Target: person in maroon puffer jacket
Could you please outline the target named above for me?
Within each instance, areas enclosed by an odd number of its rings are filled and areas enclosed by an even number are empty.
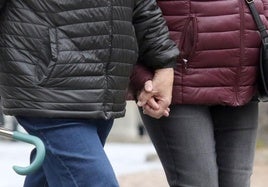
[[[137,60],[157,73],[155,79],[164,79],[168,86],[160,86],[159,93],[168,106],[171,101],[174,66],[179,52],[174,41],[170,39],[166,22],[155,0],[0,0],[0,90],[1,106],[4,114],[14,116],[18,122],[28,133],[41,139],[44,144],[46,152],[45,158],[40,168],[35,167],[25,179],[23,187],[119,187],[113,168],[104,150],[105,143],[115,119],[125,115],[125,110],[127,89],[133,67]],[[31,153],[30,162],[34,161],[38,150],[34,148]]]
[[[173,90],[172,104],[163,117],[155,115],[159,102],[155,96],[150,102],[145,103],[143,99],[158,92],[154,88],[154,84],[150,81],[154,74],[138,63],[131,78],[131,86],[134,92],[141,89],[147,89],[147,95],[138,95],[138,103],[144,124],[160,158],[166,174],[168,182],[171,187],[185,186],[198,187],[249,187],[253,164],[258,120],[258,105],[256,83],[259,55],[260,38],[254,21],[245,1],[235,0],[202,1],[198,0],[157,0],[168,25],[172,39],[176,42],[180,52],[175,71]],[[256,0],[255,4],[263,20],[267,26],[268,0]]]

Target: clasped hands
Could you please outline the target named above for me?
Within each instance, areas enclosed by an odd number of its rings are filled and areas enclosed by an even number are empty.
[[[168,117],[169,115],[170,110],[169,105],[171,104],[172,94],[173,81],[174,77],[174,72],[173,68],[163,68],[165,69],[160,69],[156,70],[153,79],[146,82],[145,81],[144,88],[143,88],[138,96],[138,100],[137,104],[138,106],[143,108],[143,113],[157,119],[161,118],[163,116]]]

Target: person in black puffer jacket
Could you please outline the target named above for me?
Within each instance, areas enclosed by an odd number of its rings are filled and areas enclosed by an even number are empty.
[[[123,117],[125,113],[127,87],[134,63],[138,61],[156,72],[155,78],[156,84],[160,84],[161,78],[165,76],[166,85],[160,85],[167,92],[159,92],[169,106],[170,102],[173,77],[173,67],[179,52],[174,42],[169,39],[169,33],[159,8],[154,0],[45,0],[41,1],[31,0],[0,0],[0,54],[0,92],[3,104],[3,113],[15,116],[20,124],[31,134],[37,136],[44,142],[47,152],[42,168],[26,177],[24,187],[38,187],[42,186],[59,187],[107,187],[118,186],[113,170],[103,150],[104,143],[112,126],[114,118]],[[35,149],[32,153],[31,158],[35,158]]]

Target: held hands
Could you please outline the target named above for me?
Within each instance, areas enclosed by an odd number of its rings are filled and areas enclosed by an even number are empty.
[[[139,100],[137,104],[139,105],[137,106],[143,107],[143,113],[155,118],[159,119],[160,118],[163,116],[168,117],[170,109],[167,106],[166,110],[165,107],[164,107],[161,108],[161,103],[163,103],[162,106],[165,106],[164,101],[165,100],[160,101],[162,100],[157,99],[157,94],[158,96],[159,92],[154,90],[153,87],[153,82],[150,80],[145,83],[143,91],[140,93],[139,98],[148,98],[147,102],[144,104]]]
[[[174,72],[173,68],[164,68],[166,69],[162,69],[156,70],[154,77],[152,81],[150,80],[146,82],[143,89],[140,93],[138,97],[138,101],[137,105],[143,108],[143,113],[155,118],[159,119],[163,116],[168,117],[170,112],[169,105],[171,104],[172,92],[173,80],[174,76]]]

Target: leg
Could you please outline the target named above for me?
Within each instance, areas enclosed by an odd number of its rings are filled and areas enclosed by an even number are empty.
[[[216,145],[217,161],[219,169],[219,187],[250,187],[250,177],[252,173],[253,164],[254,158],[255,144],[257,132],[258,114],[258,104],[255,102],[253,102],[241,107],[237,107],[217,106],[211,108],[211,113],[213,114],[213,118],[215,126],[215,135]]]
[[[106,141],[107,138],[109,134],[113,124],[113,122],[110,123],[106,125],[100,124],[97,126],[97,130],[99,138],[103,146],[105,145]]]
[[[28,187],[38,187],[36,186],[48,187],[48,186],[44,172],[42,167],[40,168],[36,171],[35,172],[30,174],[26,176],[24,183],[24,186],[26,187],[30,186]],[[32,153],[31,151],[30,162],[32,162],[35,157],[36,153],[36,149],[33,149]]]
[[[159,119],[154,119],[142,114],[141,113],[144,124],[153,143],[159,156],[165,171],[169,185],[172,187],[180,187],[184,186],[191,187],[218,187],[218,178],[217,174],[218,172],[216,162],[213,127],[208,107],[204,106],[188,105],[177,105],[175,106],[171,106],[171,112],[168,118],[163,117]]]
[[[90,120],[68,119],[55,119],[37,118],[17,117],[19,122],[28,132],[41,138],[46,147],[47,154],[42,167],[48,186],[67,187],[81,187],[85,186],[96,187],[119,187],[115,175],[108,159],[103,149],[103,145],[98,134],[98,126],[107,127],[106,135],[109,131],[113,122],[112,120],[108,121],[104,120]],[[37,187],[45,185],[41,183],[35,186],[28,180],[28,186],[24,187]],[[40,182],[44,182],[43,178]]]

